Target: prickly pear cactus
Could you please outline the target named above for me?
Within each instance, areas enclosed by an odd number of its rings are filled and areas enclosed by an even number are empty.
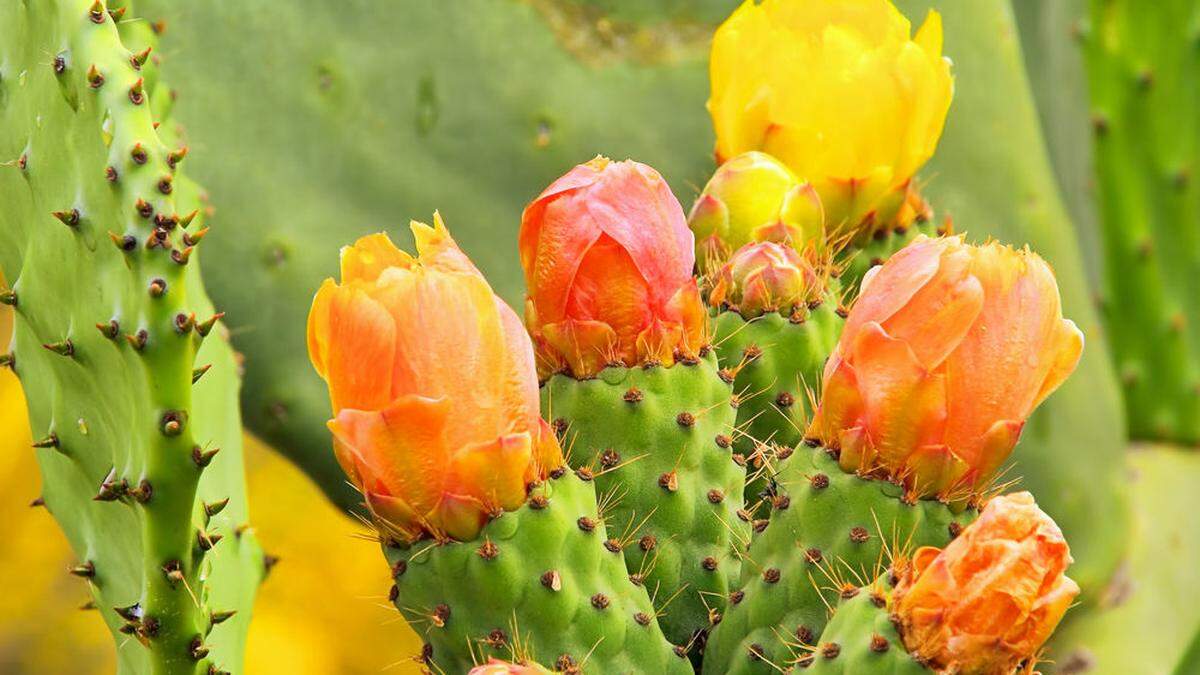
[[[860,589],[848,589],[837,604],[832,618],[820,636],[796,662],[812,673],[847,675],[856,674],[917,675],[934,673],[931,669],[921,664],[908,653],[887,611],[888,597],[884,590],[885,581],[881,580]]]
[[[721,311],[716,318],[714,343],[721,366],[721,377],[732,381],[737,408],[736,429],[733,440],[734,451],[746,459],[748,475],[745,492],[746,508],[753,513],[771,498],[770,486],[779,450],[792,448],[800,442],[812,412],[812,401],[820,382],[824,364],[835,345],[842,326],[844,310],[840,305],[840,298],[834,293],[815,306],[800,308],[787,318],[775,311],[747,321],[736,311]]]
[[[576,472],[595,481],[610,536],[605,544],[610,550],[624,552],[627,569],[651,592],[667,639],[686,650],[698,652],[703,645],[695,637],[708,628],[714,612],[719,612],[740,573],[741,557],[749,540],[749,515],[743,507],[744,466],[734,459],[731,447],[735,411],[730,404],[730,386],[718,377],[715,356],[711,354],[692,363],[683,361],[672,367],[606,368],[594,379],[582,381],[556,374],[543,386],[543,410],[562,435],[562,444]]]
[[[39,501],[60,523],[79,559],[70,572],[82,579],[119,645],[118,660],[121,673],[216,673],[239,670],[252,599],[264,570],[262,553],[247,525],[247,508],[241,460],[236,365],[199,278],[196,247],[205,231],[196,187],[178,169],[187,149],[174,144],[168,94],[158,81],[150,24],[135,20],[128,3],[81,0],[19,1],[0,5],[0,158],[0,191],[8,200],[0,210],[0,265],[11,284],[0,296],[17,311],[14,341],[2,360],[19,374],[27,399],[45,491]]]
[[[1200,304],[1195,301],[1200,273],[1200,185],[1195,174],[1200,162],[1200,42],[1200,5],[1190,0],[1159,2],[1149,11],[1140,3],[1109,0],[1091,2],[1090,27],[1082,33],[1092,102],[1093,142],[1105,272],[1102,311],[1113,344],[1116,367],[1124,390],[1131,435],[1136,439],[1200,444]]]
[[[715,674],[775,673],[797,664],[806,654],[800,645],[812,645],[826,627],[828,611],[842,593],[859,587],[874,577],[873,571],[908,547],[945,546],[975,515],[969,510],[956,514],[949,506],[930,500],[911,504],[901,500],[903,489],[883,481],[869,481],[844,472],[825,450],[803,444],[781,462],[769,525],[752,543],[743,567],[742,586],[730,596],[728,608],[708,638],[703,672]]]
[[[464,673],[491,657],[543,662],[564,673],[605,673],[650,672],[681,674],[693,672],[685,650],[668,643],[655,618],[656,612],[643,584],[632,581],[618,550],[612,551],[608,517],[597,509],[594,486],[561,468],[517,512],[505,513],[487,525],[475,541],[383,546],[396,582],[390,599],[426,641],[419,658],[432,672]]]

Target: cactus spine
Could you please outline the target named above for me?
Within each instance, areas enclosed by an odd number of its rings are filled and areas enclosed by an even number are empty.
[[[88,581],[96,605],[119,643],[140,642],[117,651],[122,673],[215,673],[238,670],[250,606],[263,569],[261,550],[244,527],[247,517],[232,352],[214,328],[217,318],[200,282],[193,249],[204,233],[196,188],[177,169],[184,152],[155,131],[161,122],[170,127],[168,99],[149,54],[154,37],[148,24],[127,19],[128,3],[65,1],[6,4],[0,11],[3,36],[0,59],[0,154],[12,159],[0,173],[0,190],[13,200],[0,214],[0,262],[12,284],[6,295],[18,310],[14,342],[6,362],[15,368],[25,388],[44,484],[43,503],[61,524],[80,560],[70,572]]]

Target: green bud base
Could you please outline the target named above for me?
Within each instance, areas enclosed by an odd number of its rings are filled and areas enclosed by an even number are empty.
[[[716,357],[711,353],[694,363],[680,363],[670,368],[607,368],[594,379],[581,381],[562,375],[552,377],[543,387],[543,410],[562,435],[570,463],[584,476],[594,476],[610,537],[607,546],[623,552],[629,573],[643,580],[659,611],[664,632],[674,644],[696,652],[701,643],[695,638],[709,627],[712,612],[721,610],[728,593],[739,578],[742,552],[749,541],[749,516],[743,508],[744,467],[733,461],[730,442],[736,413],[730,404],[730,387],[718,377]]]
[[[912,505],[901,500],[903,490],[893,484],[844,473],[827,450],[802,445],[782,461],[777,481],[779,490],[767,528],[755,538],[743,568],[743,585],[732,597],[722,621],[710,634],[702,672],[713,674],[776,674],[803,655],[797,644],[810,644],[824,631],[830,610],[844,591],[867,583],[889,564],[891,556],[925,545],[944,546],[976,515],[971,510],[956,514],[945,504],[925,500]]]
[[[488,523],[474,542],[418,542],[404,548],[393,545],[383,547],[395,579],[391,600],[426,643],[419,658],[435,673],[464,673],[491,657],[543,663],[565,673],[616,673],[649,672],[680,675],[693,672],[686,655],[669,644],[655,620],[655,612],[645,588],[631,581],[620,556],[606,548],[607,528],[597,509],[594,487],[564,469],[554,478],[534,489],[525,505]]]
[[[809,673],[824,675],[929,675],[933,671],[913,658],[906,649],[888,611],[888,598],[884,591],[885,581],[881,580],[869,586],[847,592],[835,609],[832,617],[819,639],[801,659],[799,663]]]
[[[715,347],[724,378],[732,380],[734,395],[737,402],[736,427],[733,444],[734,451],[747,459],[748,476],[744,496],[748,510],[755,514],[770,496],[777,449],[794,447],[801,442],[812,412],[811,393],[819,390],[824,365],[836,345],[843,323],[836,296],[831,296],[814,308],[800,308],[789,318],[773,312],[748,321],[734,311],[719,312],[715,324]]]

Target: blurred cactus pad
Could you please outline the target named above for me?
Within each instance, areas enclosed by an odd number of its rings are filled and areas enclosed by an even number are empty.
[[[457,238],[503,296],[518,309],[523,304],[515,235],[523,205],[566,168],[597,154],[635,158],[659,169],[687,207],[713,172],[711,125],[706,112],[708,47],[713,29],[738,3],[728,0],[645,3],[630,0],[414,1],[388,6],[361,0],[332,5],[314,0],[174,3],[147,1],[148,16],[165,22],[166,71],[179,90],[177,109],[194,138],[188,167],[209,188],[215,209],[206,279],[224,311],[236,346],[245,356],[244,412],[248,426],[288,454],[345,506],[357,501],[336,467],[324,421],[329,410],[325,389],[306,361],[304,318],[320,280],[336,272],[330,251],[364,233],[386,230],[403,243],[405,222],[438,209],[456,226]],[[1087,334],[1088,346],[1077,374],[1029,421],[1012,473],[1062,525],[1077,552],[1076,576],[1087,590],[1106,578],[1117,562],[1127,519],[1119,480],[1125,433],[1116,382],[1085,283],[1081,258],[1048,161],[1008,1],[982,0],[940,4],[957,90],[939,151],[920,176],[934,210],[976,241],[992,236],[1017,245],[1029,243],[1056,267],[1067,312]],[[911,0],[897,4],[918,23],[933,3]]]

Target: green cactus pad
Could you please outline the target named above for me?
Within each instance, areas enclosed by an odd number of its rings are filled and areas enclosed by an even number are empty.
[[[733,451],[746,457],[749,476],[745,491],[745,500],[752,512],[762,499],[773,473],[774,458],[778,448],[792,448],[801,441],[812,411],[812,392],[819,391],[824,364],[836,344],[843,323],[837,298],[831,297],[817,307],[801,309],[791,318],[773,312],[748,321],[735,311],[721,312],[716,318],[714,343],[724,378],[733,378],[733,390],[738,403]]]
[[[885,582],[879,581],[871,585],[848,591],[836,607],[832,618],[809,653],[801,656],[800,664],[808,663],[806,672],[826,675],[930,675],[933,671],[918,662],[908,653],[896,628],[891,621],[887,607],[887,596],[883,589]]]
[[[777,479],[778,493],[768,526],[753,542],[743,569],[743,585],[734,595],[719,625],[709,634],[703,672],[715,674],[777,673],[803,655],[797,644],[811,644],[826,626],[829,608],[835,604],[841,592],[868,583],[889,561],[889,555],[925,545],[944,546],[975,515],[971,510],[956,514],[945,504],[926,500],[911,505],[901,500],[902,488],[882,481],[870,481],[843,472],[826,450],[802,445],[791,456],[784,459]]]
[[[242,462],[236,366],[200,280],[195,245],[204,226],[196,188],[176,167],[182,156],[154,126],[170,129],[169,97],[158,82],[156,63],[143,50],[156,40],[148,23],[134,19],[127,3],[76,0],[3,3],[0,12],[0,190],[7,200],[0,212],[0,264],[10,282],[17,320],[10,354],[25,391],[43,480],[42,503],[59,522],[79,560],[72,573],[82,578],[118,644],[119,673],[199,674],[239,671],[251,604],[264,569],[262,553],[249,530]]]
[[[1116,367],[1124,389],[1131,435],[1134,439],[1200,444],[1200,304],[1196,300],[1195,282],[1200,273],[1200,130],[1200,9],[1192,0],[1161,1],[1148,12],[1143,3],[1120,0],[1092,1],[1089,30],[1082,33],[1091,96],[1096,176],[1105,272],[1102,312],[1112,342]]]
[[[668,643],[656,621],[654,609],[644,587],[631,581],[619,553],[606,549],[607,525],[598,511],[594,487],[563,468],[552,479],[534,489],[528,502],[516,512],[505,513],[487,525],[474,542],[418,542],[406,548],[388,544],[383,549],[394,574],[393,602],[426,643],[419,658],[435,673],[462,673],[492,657],[540,662],[566,673],[614,673],[645,672],[684,674],[693,672],[685,653]]]
[[[613,545],[623,551],[630,574],[640,575],[660,612],[664,632],[672,642],[692,650],[700,645],[693,637],[709,627],[710,610],[719,611],[740,573],[741,554],[749,538],[748,514],[743,510],[744,467],[735,462],[730,448],[735,412],[730,403],[731,388],[718,376],[715,356],[711,353],[691,364],[682,362],[670,368],[607,368],[594,379],[581,381],[562,375],[552,377],[543,387],[543,410],[560,432],[572,466],[594,477]]]

